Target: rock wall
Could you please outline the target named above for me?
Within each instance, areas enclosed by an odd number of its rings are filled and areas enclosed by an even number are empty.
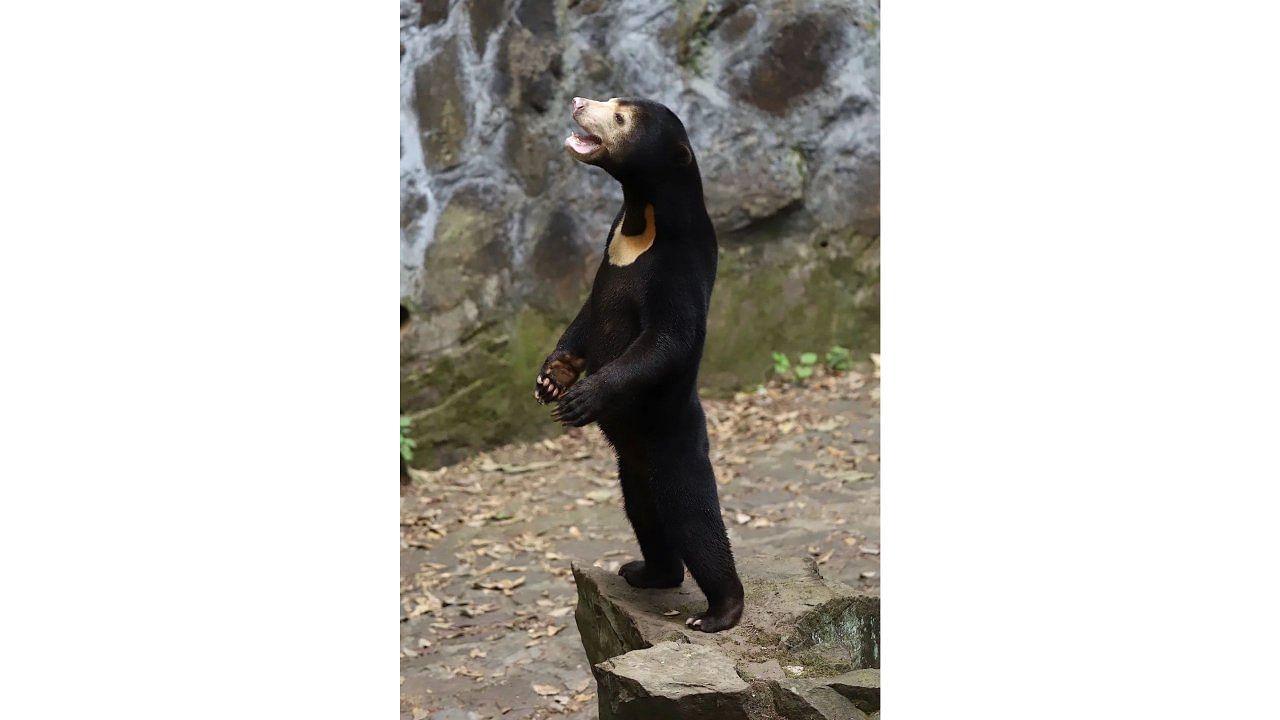
[[[446,462],[464,450],[552,429],[531,396],[532,375],[584,298],[622,193],[607,174],[575,164],[561,147],[570,127],[570,97],[645,96],[667,104],[685,121],[703,173],[707,205],[718,232],[722,253],[701,380],[710,393],[763,380],[771,351],[823,350],[836,343],[864,350],[878,350],[879,197],[879,75],[878,2],[865,0],[691,0],[401,0],[401,294],[414,319],[402,345],[402,410],[413,418],[421,465]]]

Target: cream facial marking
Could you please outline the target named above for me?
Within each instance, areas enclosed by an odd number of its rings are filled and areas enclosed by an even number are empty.
[[[655,239],[656,229],[654,218],[654,208],[652,204],[647,204],[644,211],[645,221],[645,226],[643,231],[637,235],[623,235],[622,228],[625,222],[625,217],[620,221],[609,242],[608,255],[609,264],[618,267],[628,266],[651,247]]]
[[[576,159],[585,162],[596,160],[610,153],[618,153],[624,146],[624,142],[633,132],[635,120],[635,108],[614,98],[603,102],[575,96],[573,100],[572,118],[584,132],[573,132],[565,140],[565,146]]]

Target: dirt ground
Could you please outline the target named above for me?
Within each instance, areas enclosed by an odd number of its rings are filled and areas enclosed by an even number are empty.
[[[588,426],[542,442],[508,445],[433,472],[413,472],[413,483],[402,490],[401,597],[401,711],[406,720],[597,718],[595,687],[574,622],[575,589],[569,563],[615,568],[640,555],[623,510],[611,452],[597,429]],[[805,387],[776,384],[726,400],[704,401],[724,516],[734,548],[743,553],[754,547],[787,548],[816,557],[823,573],[869,593],[879,593],[879,381],[869,366],[864,371],[811,379]]]

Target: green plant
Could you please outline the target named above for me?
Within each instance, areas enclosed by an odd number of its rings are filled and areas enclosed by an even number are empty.
[[[412,418],[402,415],[400,418],[400,453],[402,458],[407,462],[413,460],[413,451],[417,443],[408,434],[412,424]]]
[[[827,367],[835,371],[846,371],[852,367],[852,353],[850,349],[835,344],[827,353],[825,359]]]
[[[773,352],[772,357],[774,365],[773,368],[774,374],[781,376],[785,376],[791,371],[791,365],[787,356],[783,353],[777,352]]]
[[[816,353],[806,352],[799,355],[799,363],[793,370],[798,381],[803,381],[809,378],[813,374],[814,366],[817,362],[818,357]]]
[[[808,352],[799,354],[797,363],[793,365],[786,353],[772,352],[774,374],[779,377],[801,383],[813,375],[814,369],[819,357],[816,353]]]

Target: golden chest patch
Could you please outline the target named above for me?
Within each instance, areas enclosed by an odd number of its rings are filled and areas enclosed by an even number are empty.
[[[656,229],[654,218],[654,207],[650,204],[645,206],[645,228],[640,234],[633,236],[623,234],[622,229],[625,219],[625,215],[619,223],[609,243],[608,254],[608,261],[610,265],[622,267],[632,264],[636,259],[650,248],[654,241]]]

